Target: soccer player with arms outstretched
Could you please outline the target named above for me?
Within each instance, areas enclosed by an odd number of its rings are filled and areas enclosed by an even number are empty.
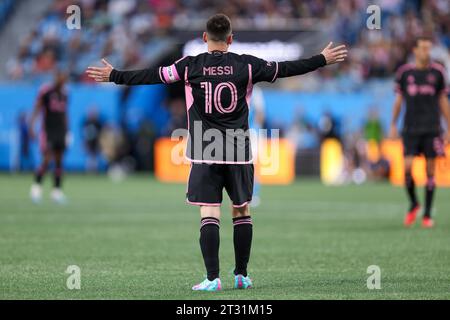
[[[405,112],[402,133],[404,152],[405,184],[410,204],[410,208],[404,220],[404,225],[408,227],[414,224],[420,207],[415,190],[415,183],[412,173],[412,167],[414,156],[422,154],[426,157],[426,168],[427,182],[425,188],[425,205],[422,226],[426,228],[432,228],[434,223],[431,217],[431,213],[435,184],[435,157],[444,155],[444,142],[442,138],[441,115],[446,119],[447,132],[445,140],[450,141],[450,114],[444,69],[440,64],[432,62],[430,56],[432,45],[431,40],[425,37],[418,37],[415,42],[413,50],[415,61],[404,65],[398,69],[396,77],[396,96],[394,104],[390,134],[391,138],[397,138],[397,122],[403,102],[405,102]]]
[[[66,74],[58,70],[55,74],[53,84],[47,84],[42,86],[35,104],[30,123],[30,132],[32,137],[36,137],[34,127],[36,121],[39,115],[42,117],[42,124],[39,139],[40,148],[42,156],[42,163],[37,169],[35,173],[34,183],[31,188],[30,193],[31,200],[36,203],[40,202],[42,198],[42,180],[47,170],[51,160],[54,160],[54,188],[51,193],[52,200],[58,203],[63,203],[67,200],[62,190],[62,174],[63,170],[62,161],[66,145],[65,141],[68,128],[67,113],[67,94],[65,86],[67,78]]]
[[[249,210],[249,204],[252,199],[254,172],[248,130],[248,121],[250,98],[254,84],[261,81],[274,82],[276,79],[304,74],[315,70],[326,65],[344,61],[347,53],[344,45],[332,48],[332,42],[319,54],[308,59],[282,62],[268,62],[250,55],[238,55],[227,51],[233,40],[231,23],[228,17],[222,14],[216,14],[208,20],[203,38],[208,47],[208,52],[194,56],[183,57],[172,65],[135,71],[117,71],[107,61],[103,60],[104,67],[88,67],[87,74],[98,82],[111,82],[129,85],[171,83],[184,80],[189,133],[187,151],[187,156],[191,162],[191,170],[188,183],[187,203],[200,206],[201,223],[200,232],[200,245],[207,272],[207,278],[192,290],[215,291],[222,289],[219,277],[219,241],[220,207],[222,200],[222,190],[225,188],[232,202],[232,214],[234,229],[235,269],[235,288],[250,288],[253,284],[247,273],[247,265],[249,260],[252,240],[252,220]],[[209,143],[195,137],[216,136],[218,131],[223,138],[221,146],[208,155]]]

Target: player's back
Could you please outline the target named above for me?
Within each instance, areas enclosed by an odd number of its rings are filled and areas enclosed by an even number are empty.
[[[177,70],[185,73],[177,76],[184,78],[186,89],[186,100],[188,116],[188,123],[190,138],[188,145],[188,157],[195,162],[234,163],[247,163],[252,161],[250,148],[248,119],[249,107],[253,84],[259,81],[268,81],[275,80],[277,65],[248,55],[239,55],[229,52],[213,51],[193,57],[187,57],[177,62]],[[265,78],[261,78],[261,73],[265,74]],[[255,75],[261,79],[255,79]]]
[[[196,120],[202,120],[206,122],[205,125],[221,130],[230,129],[248,129],[248,125],[247,121],[248,115],[248,99],[251,94],[252,83],[251,82],[251,67],[243,56],[232,53],[213,51],[214,52],[201,54],[190,59],[188,68],[186,68],[188,84],[192,90],[192,99],[187,100],[187,109],[195,108]]]

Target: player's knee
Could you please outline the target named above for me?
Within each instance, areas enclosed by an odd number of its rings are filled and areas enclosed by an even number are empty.
[[[241,207],[234,207],[233,206],[232,213],[233,218],[245,216],[249,216],[250,214],[250,212],[248,204],[245,205]]]
[[[428,160],[427,162],[426,169],[427,177],[430,178],[434,177],[435,169],[435,162],[432,160]]]
[[[220,207],[216,206],[201,206],[200,209],[200,213],[202,218],[208,217],[212,217],[218,219],[220,219]]]
[[[412,165],[406,164],[405,165],[405,176],[411,176],[412,174]]]

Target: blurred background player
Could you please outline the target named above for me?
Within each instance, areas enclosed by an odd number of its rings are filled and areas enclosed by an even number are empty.
[[[433,228],[433,221],[431,217],[431,213],[435,184],[435,156],[444,156],[444,145],[442,137],[441,115],[445,118],[447,129],[446,140],[449,141],[450,129],[450,114],[446,88],[445,70],[442,65],[431,61],[430,54],[432,47],[432,41],[425,37],[418,37],[414,45],[413,50],[415,61],[404,65],[398,69],[396,77],[396,96],[394,104],[390,134],[392,138],[397,137],[397,121],[404,101],[406,110],[405,109],[402,134],[404,149],[405,183],[410,204],[410,208],[404,220],[404,226],[411,226],[415,221],[420,205],[416,195],[414,178],[412,174],[412,165],[414,156],[422,154],[426,157],[426,170],[427,180],[425,188],[425,205],[422,226],[426,228]]]
[[[66,143],[66,134],[68,130],[67,111],[67,95],[65,86],[67,78],[66,74],[58,70],[55,72],[53,84],[47,85],[43,85],[39,92],[32,115],[30,125],[31,136],[36,137],[34,130],[35,122],[39,115],[43,118],[39,138],[40,149],[42,157],[41,163],[35,172],[34,183],[31,187],[30,194],[31,200],[37,203],[41,201],[42,197],[42,181],[52,159],[54,162],[54,187],[51,193],[51,199],[58,203],[63,203],[67,200],[61,188],[62,184],[62,170],[63,172],[62,161]]]

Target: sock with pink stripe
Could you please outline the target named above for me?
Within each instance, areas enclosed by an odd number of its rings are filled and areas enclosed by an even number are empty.
[[[435,187],[435,180],[433,176],[429,176],[431,177],[428,177],[427,183],[425,187],[425,207],[424,216],[426,217],[430,217],[431,215],[431,211],[434,193]]]
[[[200,245],[204,261],[207,272],[207,278],[211,281],[219,277],[219,253],[220,237],[219,230],[220,222],[218,219],[211,217],[206,217],[201,219],[200,236]]]
[[[234,274],[236,275],[240,274],[247,277],[247,265],[249,261],[251,248],[252,238],[252,220],[251,216],[244,216],[242,217],[233,218],[234,232],[233,238],[234,242],[235,258],[235,267]]]

